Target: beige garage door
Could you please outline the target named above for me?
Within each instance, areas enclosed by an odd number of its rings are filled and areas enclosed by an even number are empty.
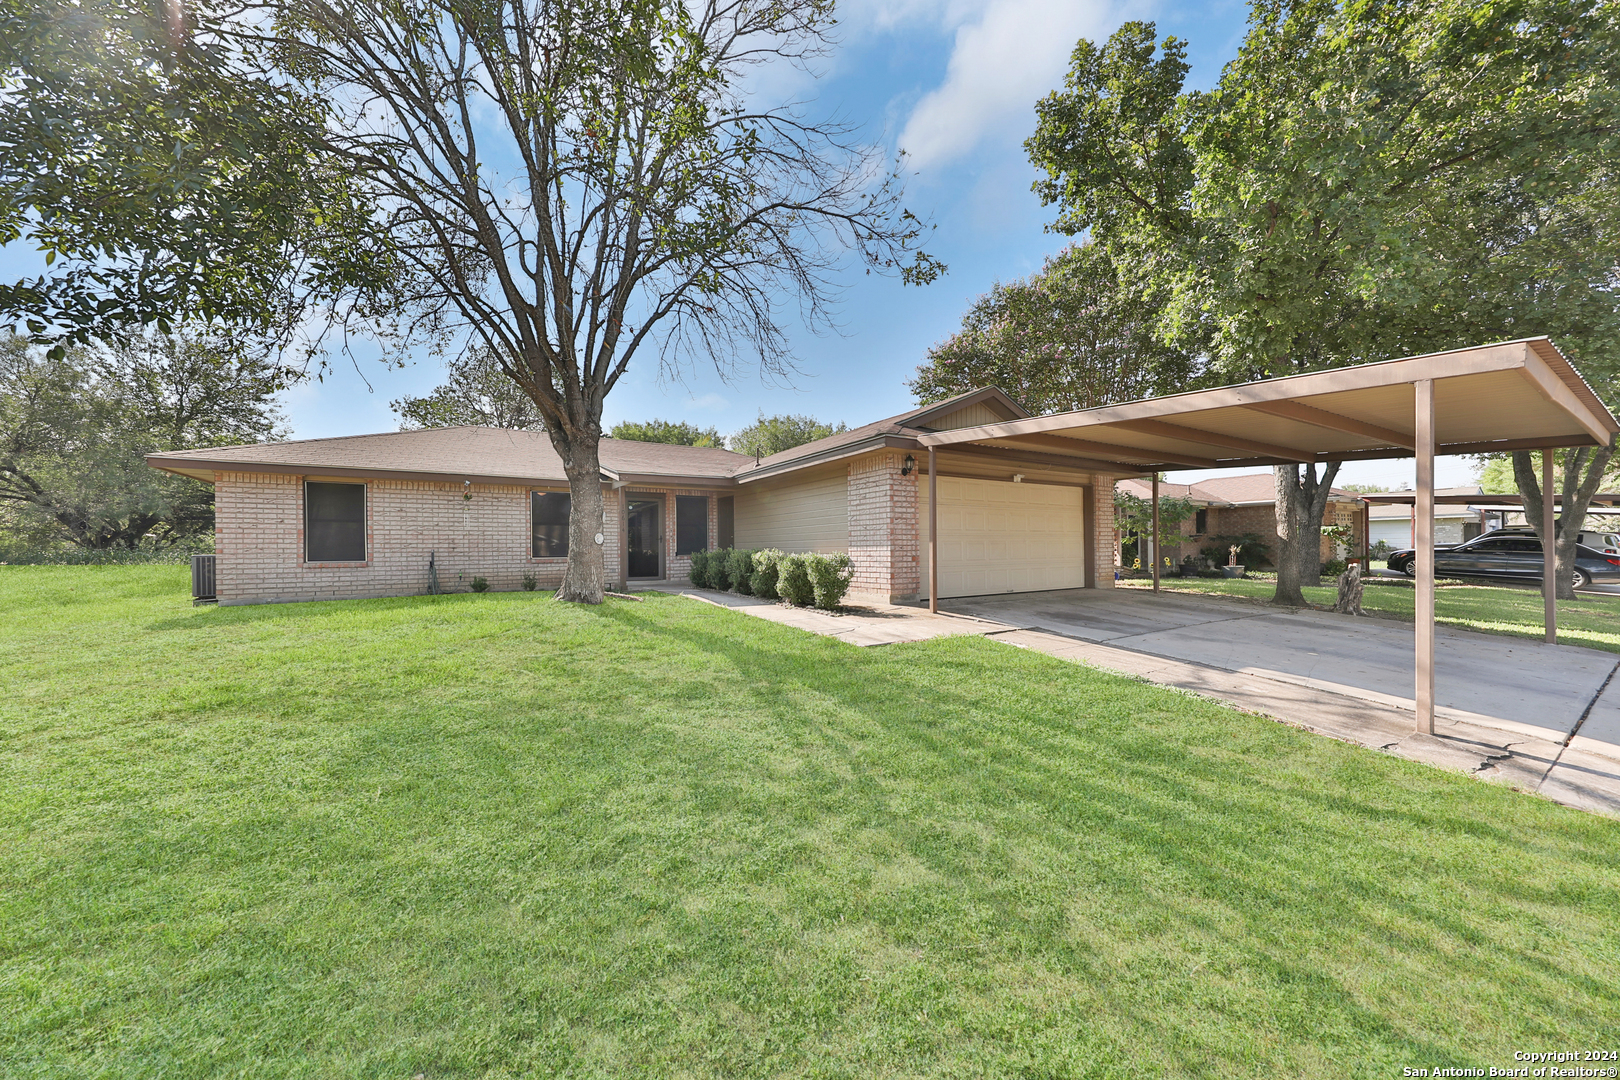
[[[940,477],[939,481],[939,581],[941,598],[1084,587],[1082,492],[1080,488]],[[919,538],[922,544],[923,590],[927,591],[928,493],[925,477],[919,484]]]

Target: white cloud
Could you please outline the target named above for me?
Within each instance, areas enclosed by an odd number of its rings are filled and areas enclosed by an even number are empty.
[[[1035,101],[1060,85],[1077,39],[1105,37],[1124,17],[1127,5],[1106,0],[983,0],[971,10],[955,0],[933,6],[947,26],[957,21],[954,46],[944,82],[923,96],[911,112],[899,141],[914,168],[937,166],[969,153],[989,134],[1000,133],[1021,138],[1033,130]],[[874,21],[892,23],[921,13],[920,0],[879,0]]]
[[[687,404],[698,409],[711,410],[728,408],[729,400],[717,393],[711,393],[687,398]]]

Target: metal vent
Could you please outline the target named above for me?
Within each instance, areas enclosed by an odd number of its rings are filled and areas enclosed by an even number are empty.
[[[216,583],[216,556],[212,554],[191,556],[192,597],[194,605],[209,602],[217,602]]]

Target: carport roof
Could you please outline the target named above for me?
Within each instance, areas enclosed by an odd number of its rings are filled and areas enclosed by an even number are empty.
[[[1437,454],[1468,454],[1539,448],[1611,444],[1620,424],[1549,339],[1538,337],[1187,393],[1091,409],[920,435],[920,444],[943,450],[970,444],[1118,464],[1123,474],[1147,471],[1407,457],[1414,454],[1416,435],[1412,384],[1433,379]]]

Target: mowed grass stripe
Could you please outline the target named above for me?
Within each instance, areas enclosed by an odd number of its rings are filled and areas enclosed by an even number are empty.
[[[229,609],[189,608],[184,568],[0,568],[0,1072],[21,1076],[1075,1076],[1392,1075],[1404,1065],[1507,1065],[1515,1049],[1611,1040],[1620,1011],[1620,823],[1303,733],[1188,696],[972,637],[862,650],[670,596],[582,609],[530,594],[489,594]]]

